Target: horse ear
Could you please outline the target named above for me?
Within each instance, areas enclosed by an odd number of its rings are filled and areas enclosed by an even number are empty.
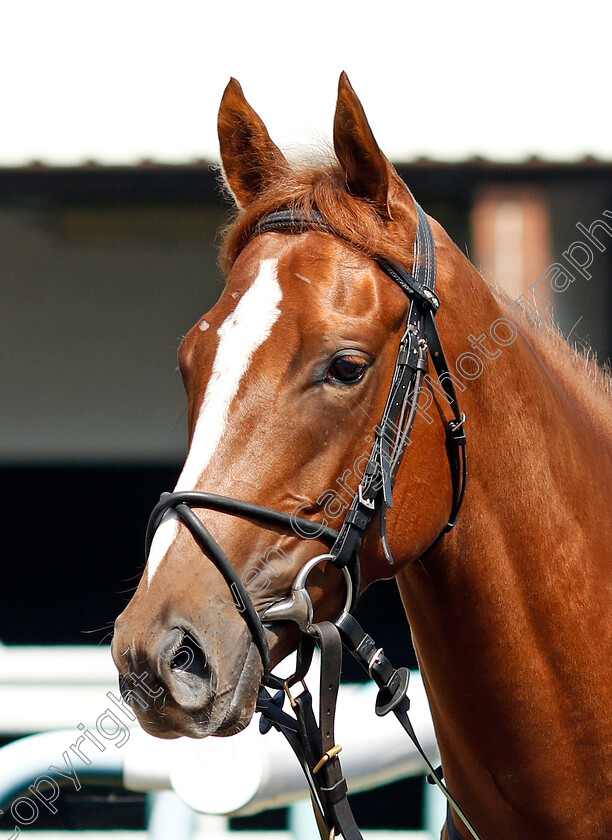
[[[239,82],[232,77],[223,94],[218,117],[218,131],[222,164],[226,181],[239,207],[246,207],[275,180],[279,178],[289,167],[284,155],[272,141],[262,120],[246,100]]]
[[[395,169],[380,149],[375,139],[360,101],[350,83],[347,75],[344,71],[340,76],[336,111],[334,123],[334,146],[336,155],[346,174],[347,186],[351,193],[373,203],[383,218],[387,220],[403,221],[416,219],[416,212],[413,197]]]
[[[346,174],[347,186],[352,195],[371,201],[383,215],[390,217],[388,204],[389,184],[391,166],[377,144],[360,101],[350,83],[346,73],[342,72],[339,82],[337,103],[334,124],[334,147],[336,155]]]

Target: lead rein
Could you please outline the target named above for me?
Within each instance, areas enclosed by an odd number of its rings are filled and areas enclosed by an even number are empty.
[[[406,667],[395,669],[381,649],[352,615],[345,611],[334,623],[326,622],[311,625],[304,641],[310,646],[313,637],[321,651],[320,706],[318,726],[312,711],[312,698],[304,682],[304,668],[283,683],[284,688],[272,698],[265,689],[261,690],[256,709],[262,714],[259,731],[266,732],[273,726],[286,737],[298,759],[308,782],[322,840],[331,840],[340,833],[347,840],[363,840],[347,799],[347,788],[338,754],[340,750],[334,743],[334,721],[335,705],[340,679],[340,640],[360,664],[379,688],[375,708],[376,714],[381,717],[392,711],[426,764],[431,781],[441,790],[449,805],[475,840],[480,840],[480,836],[442,780],[441,773],[434,768],[420,744],[408,715],[410,701],[407,694],[410,672]],[[285,693],[289,698],[296,717],[292,717],[281,710]],[[298,697],[293,697],[289,688],[300,680],[305,688]],[[317,775],[322,769],[323,780]],[[304,657],[310,663],[311,655]]]

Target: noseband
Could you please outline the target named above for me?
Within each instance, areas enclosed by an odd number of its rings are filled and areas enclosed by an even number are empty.
[[[349,649],[380,688],[375,712],[380,715],[393,711],[422,756],[430,772],[430,780],[439,787],[474,838],[479,837],[421,749],[407,715],[409,704],[407,690],[409,673],[405,668],[395,669],[350,613],[360,592],[359,550],[366,530],[377,513],[380,517],[382,546],[389,564],[394,565],[387,536],[387,509],[393,506],[393,486],[413,428],[429,355],[454,415],[447,425],[447,447],[452,479],[452,506],[447,524],[434,543],[454,526],[464,497],[467,475],[464,426],[465,416],[459,411],[456,393],[433,316],[441,304],[435,292],[436,254],[433,233],[426,215],[417,203],[418,220],[412,275],[401,265],[382,256],[372,257],[381,270],[404,291],[410,302],[406,327],[401,339],[391,387],[362,480],[339,530],[262,506],[219,495],[197,491],[164,493],[150,516],[146,538],[147,558],[155,532],[165,517],[174,514],[188,528],[204,554],[214,563],[230,588],[262,659],[264,674],[257,708],[262,714],[261,731],[274,726],[287,737],[307,777],[322,838],[331,838],[338,832],[347,840],[361,839],[346,797],[347,790],[333,740],[333,723],[341,666],[341,642]],[[195,513],[194,509],[214,510],[278,529],[303,539],[317,538],[329,546],[329,553],[313,558],[299,571],[289,596],[269,607],[260,617],[247,589],[225,553]],[[347,589],[346,605],[336,622],[314,623],[312,603],[306,587],[309,571],[324,561],[343,571]],[[284,681],[272,674],[265,624],[289,620],[296,622],[303,635],[298,650],[296,673]],[[267,216],[258,224],[253,235],[274,232],[293,234],[316,229],[342,238],[317,211],[307,214],[283,209]],[[304,679],[310,665],[315,643],[321,648],[321,693],[318,725]],[[285,695],[289,697],[295,718],[281,710]],[[300,681],[305,688],[297,698],[290,689]],[[448,828],[451,839],[458,836],[449,813]],[[279,689],[273,698],[262,686]]]

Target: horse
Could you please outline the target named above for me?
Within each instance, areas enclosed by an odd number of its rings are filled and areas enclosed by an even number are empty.
[[[308,569],[308,595],[314,621],[333,621],[343,609],[351,579],[333,564],[328,545],[362,490],[366,465],[377,443],[412,300],[385,269],[388,264],[415,271],[415,247],[421,218],[416,200],[378,146],[359,100],[344,73],[339,80],[332,154],[319,163],[289,163],[233,78],[222,97],[218,125],[223,176],[238,213],[224,233],[220,261],[228,280],[217,304],[193,326],[180,345],[179,364],[188,399],[189,449],[175,492],[185,502],[190,492],[237,500],[237,517],[219,505],[191,510],[192,526],[170,506],[161,507],[143,576],[131,601],[116,622],[112,649],[123,691],[145,730],[161,738],[229,736],[245,728],[254,714],[263,674],[296,648],[301,634],[294,620],[266,621],[286,599],[300,570]],[[428,695],[447,784],[484,840],[592,840],[612,835],[612,525],[612,416],[608,374],[568,345],[546,319],[543,304],[510,301],[489,285],[436,221],[425,216],[435,251],[439,308],[435,319],[448,365],[434,370],[434,346],[420,337],[422,378],[411,408],[413,422],[393,471],[392,497],[376,504],[386,515],[371,516],[359,541],[361,579],[352,578],[357,594],[379,579],[396,578]],[[470,479],[461,510],[449,435],[463,427]],[[455,815],[444,827],[442,837],[461,837],[465,827]],[[208,561],[220,545],[232,568]],[[214,538],[209,544],[196,534],[199,521]],[[246,591],[254,612],[249,613],[239,593]],[[255,632],[263,619],[264,640]]]

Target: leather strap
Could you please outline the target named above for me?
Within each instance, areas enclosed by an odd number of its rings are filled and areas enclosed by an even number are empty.
[[[159,501],[150,515],[145,540],[145,549],[148,554],[154,535],[165,513],[177,504],[184,504],[192,508],[216,510],[240,518],[251,520],[263,526],[270,525],[281,528],[287,533],[297,532],[307,538],[318,537],[331,546],[337,536],[337,532],[333,529],[316,522],[279,511],[267,507],[212,493],[196,491],[184,491],[171,493],[162,493]]]
[[[386,526],[386,510],[393,505],[392,492],[397,473],[410,438],[416,415],[423,377],[427,370],[427,348],[453,410],[454,418],[448,426],[448,454],[451,466],[452,486],[452,504],[447,525],[435,542],[454,525],[463,500],[467,476],[465,449],[464,415],[459,412],[456,394],[440,341],[434,317],[440,303],[435,293],[436,255],[433,233],[423,209],[415,202],[419,219],[414,248],[413,273],[409,273],[402,266],[381,257],[375,258],[381,268],[410,298],[406,329],[401,341],[393,380],[381,422],[377,428],[375,440],[365,471],[362,485],[353,501],[330,553],[334,556],[333,564],[341,568],[358,564],[357,556],[365,532],[380,504],[381,530],[383,549],[389,564],[394,562],[389,545]],[[290,216],[283,215],[283,224],[290,225]]]
[[[256,709],[262,713],[263,729],[260,722],[260,731],[267,731],[272,725],[285,736],[299,760],[309,785],[316,818],[322,840],[328,840],[333,829],[334,834],[341,834],[347,840],[362,840],[362,836],[353,815],[347,798],[348,788],[341,767],[338,746],[335,742],[335,715],[342,663],[342,644],[338,628],[331,621],[311,625],[310,635],[305,637],[308,645],[314,638],[321,652],[320,692],[318,722],[313,711],[311,694],[306,688],[295,698],[288,690],[295,718],[279,709],[281,697],[270,698],[264,688],[261,692]],[[293,683],[295,674],[286,682]]]
[[[475,840],[480,840],[480,836],[446,786],[424,751],[413,728],[408,714],[410,703],[407,693],[408,688],[409,672],[406,668],[394,669],[382,650],[362,628],[354,617],[345,612],[336,622],[344,644],[380,688],[376,704],[376,714],[380,716],[393,712],[398,721],[410,738],[425,764],[432,780],[446,798],[448,808],[455,812]]]
[[[451,511],[448,522],[441,536],[451,530],[456,523],[459,512],[462,505],[467,483],[467,462],[465,425],[465,415],[460,411],[456,391],[450,373],[434,318],[430,316],[426,321],[425,326],[426,336],[434,366],[441,385],[453,410],[454,420],[449,423],[447,439],[453,486],[453,498]]]
[[[321,651],[321,671],[319,721],[320,733],[320,762],[336,748],[334,730],[336,705],[340,679],[342,660],[342,645],[339,632],[336,626],[329,622],[322,622],[312,626],[312,632],[316,635],[318,645]],[[329,812],[329,821],[332,827],[347,840],[359,840],[361,834],[355,820],[347,798],[348,788],[342,772],[339,754],[332,755],[316,774],[322,775],[321,798]]]
[[[344,612],[334,625],[327,622],[312,625],[310,629],[321,651],[321,666],[319,720],[317,725],[312,708],[312,698],[307,689],[291,701],[296,716],[295,720],[280,710],[277,698],[269,698],[263,688],[257,708],[268,721],[284,734],[298,758],[308,782],[322,840],[329,840],[331,830],[349,840],[362,840],[362,836],[356,823],[347,798],[347,787],[338,756],[334,751],[334,725],[336,704],[341,672],[341,640],[379,688],[376,704],[376,715],[383,716],[392,712],[412,741],[429,771],[428,780],[439,788],[447,800],[447,823],[450,840],[463,840],[452,820],[451,811],[455,812],[475,840],[481,840],[477,832],[442,780],[442,773],[434,768],[421,746],[408,715],[410,704],[408,696],[409,671],[405,668],[395,669],[382,650],[362,628],[353,616]],[[332,756],[326,761],[321,760],[326,754]]]
[[[316,536],[332,545],[337,536],[337,532],[310,520],[300,518],[258,505],[204,492],[190,491],[163,494],[152,512],[148,523],[145,544],[145,556],[148,557],[154,535],[167,511],[173,510],[190,531],[204,554],[209,557],[221,573],[229,587],[237,610],[243,616],[261,656],[266,679],[270,671],[270,656],[265,629],[253,604],[250,594],[236,571],[220,546],[197,516],[193,513],[192,508],[212,509],[282,529],[288,533],[295,533],[296,523],[302,533]]]
[[[235,600],[235,607],[242,615],[250,631],[261,657],[265,672],[270,671],[270,654],[265,631],[249,594],[240,577],[219,545],[202,523],[189,507],[183,504],[178,504],[174,508],[178,516],[188,527],[203,552],[211,558],[227,583]]]

